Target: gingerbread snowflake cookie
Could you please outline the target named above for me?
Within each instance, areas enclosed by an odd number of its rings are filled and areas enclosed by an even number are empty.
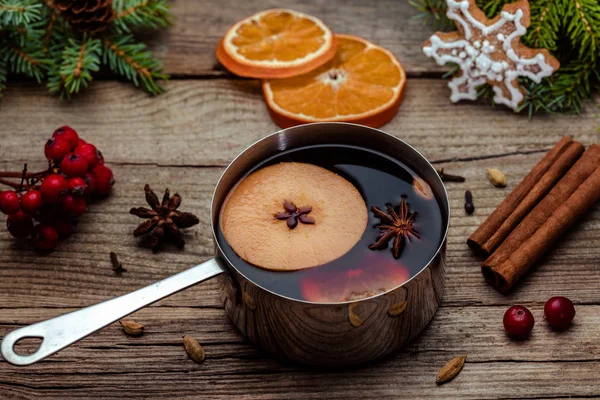
[[[487,83],[491,85],[495,94],[494,101],[516,110],[523,101],[525,92],[518,82],[518,77],[524,76],[539,84],[542,78],[549,76],[559,68],[559,62],[544,49],[532,49],[520,43],[520,37],[524,35],[530,23],[530,12],[528,0],[523,0],[505,5],[499,15],[490,20],[475,4],[475,0],[447,0],[448,7],[447,16],[456,22],[457,31],[447,33],[438,32],[431,36],[422,46],[425,55],[434,58],[438,64],[457,63],[461,69],[448,85],[452,89],[451,102],[457,102],[463,99],[473,100],[477,99],[477,87]]]

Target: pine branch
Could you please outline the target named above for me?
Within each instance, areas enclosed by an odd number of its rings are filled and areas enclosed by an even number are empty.
[[[7,72],[7,62],[4,58],[0,58],[0,97],[2,97],[3,93],[6,88]]]
[[[523,43],[531,47],[538,48],[545,48],[554,53],[557,49],[557,44],[559,29],[561,25],[562,11],[559,3],[554,0],[544,0],[531,3],[531,24],[523,38]]]
[[[517,0],[476,0],[477,6],[482,9],[488,18],[491,18],[497,15],[501,10],[504,5],[515,2]]]
[[[105,38],[103,41],[104,48],[103,55],[103,60],[104,64],[108,64],[111,69],[116,72],[132,81],[136,87],[142,86],[149,93],[155,95],[160,94],[164,92],[164,88],[155,81],[160,80],[166,80],[170,77],[163,72],[162,64],[153,57],[151,52],[146,50],[146,46],[142,43],[136,43],[132,35],[127,35],[123,37],[114,36]]]
[[[37,0],[0,0],[0,27],[15,26],[21,26],[27,23],[38,21],[40,19],[41,5]]]
[[[87,87],[88,83],[92,80],[92,72],[98,71],[100,67],[100,59],[102,48],[101,40],[85,36],[80,40],[70,39],[67,45],[62,52],[62,59],[58,67],[51,71],[49,75],[48,87],[51,92],[58,93],[63,97],[70,98],[71,95],[78,93],[81,87]]]
[[[129,33],[134,30],[147,29],[153,29],[164,28],[170,26],[172,16],[170,13],[168,3],[164,0],[114,0],[113,7],[115,12],[115,16],[113,20],[113,24],[116,31],[122,33]]]
[[[6,46],[0,49],[0,58],[7,62],[9,71],[16,74],[23,74],[29,77],[35,78],[41,84],[48,66],[52,64],[52,60],[46,58],[42,51],[34,46],[21,47],[14,43],[10,42],[6,44]]]
[[[597,0],[568,0],[565,5],[564,15],[566,20],[571,15],[571,19],[566,21],[566,32],[570,39],[574,48],[579,48],[579,58],[582,59],[590,56],[592,60],[596,59],[599,48],[600,30],[600,5]]]
[[[427,24],[432,24],[434,30],[440,30],[445,31],[454,29],[455,26],[453,21],[446,17],[446,13],[447,7],[446,0],[410,0],[409,3],[421,12],[414,17],[416,19],[421,19]]]

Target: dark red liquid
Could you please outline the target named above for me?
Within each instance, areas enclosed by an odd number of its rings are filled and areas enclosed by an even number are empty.
[[[369,209],[369,221],[366,229],[358,243],[345,255],[327,264],[299,271],[283,272],[266,270],[248,263],[239,257],[227,243],[217,223],[217,238],[226,256],[244,276],[266,289],[290,298],[318,302],[335,302],[367,297],[393,288],[405,282],[421,271],[432,258],[440,245],[444,230],[444,224],[439,203],[435,197],[425,198],[413,189],[413,179],[419,176],[409,167],[380,153],[355,147],[336,145],[323,145],[296,149],[279,154],[256,166],[249,174],[263,167],[277,163],[293,161],[313,164],[330,170],[345,178],[357,187]],[[419,239],[411,238],[398,259],[394,259],[391,251],[392,241],[385,250],[369,250],[369,245],[375,243],[381,231],[374,226],[380,222],[370,211],[373,205],[385,211],[386,202],[398,207],[404,194],[407,198],[410,212],[417,212],[414,226],[419,234]]]

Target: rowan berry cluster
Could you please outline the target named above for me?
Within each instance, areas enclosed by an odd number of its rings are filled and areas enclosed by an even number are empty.
[[[66,126],[57,129],[46,143],[43,152],[50,164],[47,170],[28,174],[26,166],[22,172],[0,172],[0,182],[15,189],[0,192],[0,211],[8,215],[7,228],[11,235],[19,239],[31,237],[34,247],[41,250],[51,250],[55,248],[59,240],[71,234],[79,217],[83,215],[90,200],[95,197],[107,197],[110,193],[114,180],[112,171],[104,165],[104,158],[94,145],[80,138],[76,131]],[[21,183],[13,182],[3,178],[18,178],[20,175]]]

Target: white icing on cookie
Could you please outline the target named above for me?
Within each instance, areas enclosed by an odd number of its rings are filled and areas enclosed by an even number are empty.
[[[455,102],[464,99],[474,100],[477,96],[476,87],[488,82],[493,85],[495,103],[505,104],[515,110],[523,100],[523,94],[516,79],[521,76],[525,76],[537,83],[554,72],[554,68],[547,61],[543,54],[539,53],[533,58],[520,57],[513,48],[513,41],[517,44],[519,39],[527,31],[522,22],[524,14],[523,9],[517,9],[512,12],[502,10],[499,20],[492,24],[488,21],[478,21],[469,10],[471,4],[469,0],[446,0],[448,5],[447,16],[456,22],[462,31],[464,38],[446,42],[435,34],[430,39],[428,45],[423,48],[424,53],[441,65],[451,62],[459,65],[461,74],[450,81],[448,85],[452,89],[451,100]],[[498,32],[501,27],[506,34]],[[478,37],[485,38],[482,42]]]

